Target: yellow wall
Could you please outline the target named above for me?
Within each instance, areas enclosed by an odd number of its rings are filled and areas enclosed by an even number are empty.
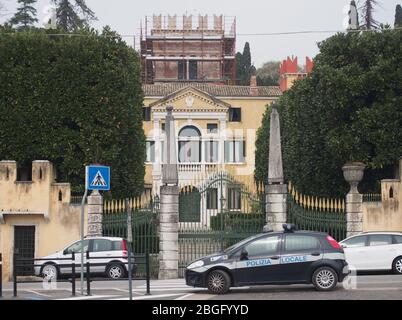
[[[4,224],[0,224],[0,251],[3,255],[3,277],[4,281],[10,280],[12,273],[12,255],[14,251],[14,226],[18,225],[35,226],[35,257],[38,258],[58,251],[73,241],[80,239],[80,205],[70,205],[70,188],[69,184],[61,183],[54,183],[54,177],[53,166],[47,161],[33,162],[33,168],[32,183],[16,183],[16,162],[0,162],[0,212],[4,213],[12,211],[14,214],[4,214]],[[22,212],[48,212],[48,220],[41,214],[27,214]],[[85,207],[84,230],[87,230],[87,211]],[[42,168],[43,179],[39,180],[38,171]],[[9,180],[6,179],[6,173],[7,167],[9,170]],[[62,191],[62,201],[59,201],[59,191]]]
[[[402,231],[402,184],[401,180],[381,180],[381,194],[382,202],[367,202],[363,203],[363,231]],[[402,177],[402,157],[399,164],[400,168],[400,172],[399,176]],[[392,187],[394,197],[390,198],[390,191]]]

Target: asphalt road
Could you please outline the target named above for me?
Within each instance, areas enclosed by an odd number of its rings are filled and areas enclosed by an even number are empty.
[[[183,279],[169,280],[151,280],[151,295],[146,295],[146,288],[145,281],[133,281],[133,300],[280,300],[358,300],[362,299],[387,300],[402,300],[402,275],[360,275],[340,285],[333,292],[318,292],[310,285],[260,286],[233,288],[227,295],[209,295],[205,289],[186,286]],[[128,300],[128,281],[100,281],[91,283],[91,295],[87,296],[84,290],[84,295],[80,295],[80,283],[77,281],[77,294],[73,298],[71,294],[71,283],[57,283],[57,287],[49,288],[44,288],[41,283],[18,284],[18,298],[13,297],[12,283],[3,284],[3,296],[0,300],[14,300],[18,299],[27,300]]]

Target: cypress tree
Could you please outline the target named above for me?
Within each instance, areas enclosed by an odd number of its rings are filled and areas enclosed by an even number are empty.
[[[86,5],[85,0],[52,0],[56,7],[56,11],[57,25],[65,31],[68,32],[75,31],[89,25],[90,21],[97,20],[93,11]]]
[[[364,3],[362,7],[361,6],[363,21],[364,22],[362,26],[362,27],[367,30],[371,29],[375,29],[379,27],[379,22],[374,19],[373,14],[375,10],[374,11],[374,7],[379,3],[375,0],[364,0]]]
[[[396,7],[395,18],[394,26],[395,28],[402,27],[402,9],[401,5],[398,4]]]
[[[13,17],[9,21],[11,25],[17,27],[17,29],[21,29],[26,28],[31,26],[38,21],[37,17],[36,19],[37,11],[34,7],[35,3],[36,5],[37,0],[17,0],[20,5],[17,10],[17,11]]]

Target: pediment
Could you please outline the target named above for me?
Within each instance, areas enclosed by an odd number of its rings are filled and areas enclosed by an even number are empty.
[[[191,86],[187,86],[161,99],[154,102],[149,105],[153,111],[157,111],[164,112],[167,105],[173,105],[175,112],[181,112],[179,111],[187,112],[191,111],[195,112],[226,112],[230,106],[229,104],[221,100],[214,97],[208,93],[195,88]]]

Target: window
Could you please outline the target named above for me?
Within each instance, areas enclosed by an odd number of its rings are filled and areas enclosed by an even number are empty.
[[[241,108],[230,108],[229,111],[229,121],[232,122],[241,122]]]
[[[192,126],[186,126],[180,131],[179,136],[179,162],[186,163],[197,162],[201,162],[201,142],[200,138],[201,136],[200,132],[196,127]]]
[[[286,235],[285,246],[285,251],[291,252],[292,251],[306,251],[311,250],[318,249],[320,248],[320,244],[318,240],[314,237],[310,236],[294,235]]]
[[[119,251],[123,250],[122,241],[113,241],[113,250],[115,251]]]
[[[239,189],[233,188],[228,188],[228,195],[227,199],[228,207],[229,210],[240,210],[241,208],[241,193]]]
[[[66,252],[69,254],[73,253],[72,252],[76,253],[81,252],[81,247],[82,249],[81,242],[82,241],[77,241],[66,249]],[[88,251],[89,241],[90,240],[84,240],[83,242],[83,246],[84,252]]]
[[[210,210],[214,210],[218,209],[218,192],[217,188],[211,188],[207,189],[207,209]]]
[[[151,119],[151,108],[149,107],[143,107],[143,121],[150,121]]]
[[[104,239],[98,239],[93,241],[93,252],[107,251],[111,251],[112,249],[112,242],[108,240]]]
[[[218,162],[218,158],[219,142],[215,141],[205,141],[204,146],[205,144],[205,162],[215,163]]]
[[[369,246],[373,246],[386,245],[392,244],[392,235],[384,234],[379,234],[377,235],[370,235],[369,238]]]
[[[161,126],[162,133],[166,132],[165,131],[165,123],[162,123]]]
[[[178,79],[181,80],[185,80],[187,78],[186,61],[182,60],[184,61],[178,61]]]
[[[254,256],[268,256],[276,254],[278,249],[278,246],[280,238],[279,236],[273,236],[269,237],[261,238],[245,246],[245,248],[244,248],[247,252],[249,257]]]
[[[155,160],[155,142],[153,141],[146,141],[146,162],[153,163]]]
[[[160,146],[161,144],[161,149],[160,147],[161,152],[160,159],[161,159],[161,163],[164,164],[165,162],[165,155],[164,151],[165,145],[164,141],[161,141]]]
[[[239,163],[245,162],[245,141],[225,141],[225,162],[228,163]]]
[[[216,124],[207,124],[207,133],[211,134],[215,134],[218,133],[218,125]]]
[[[361,247],[366,245],[367,236],[356,236],[358,237],[354,237],[348,240],[343,242],[345,244],[349,247]]]
[[[189,79],[192,80],[196,80],[198,77],[198,68],[197,61],[191,60],[193,61],[189,61]]]
[[[394,243],[397,244],[402,244],[402,235],[394,235]]]

